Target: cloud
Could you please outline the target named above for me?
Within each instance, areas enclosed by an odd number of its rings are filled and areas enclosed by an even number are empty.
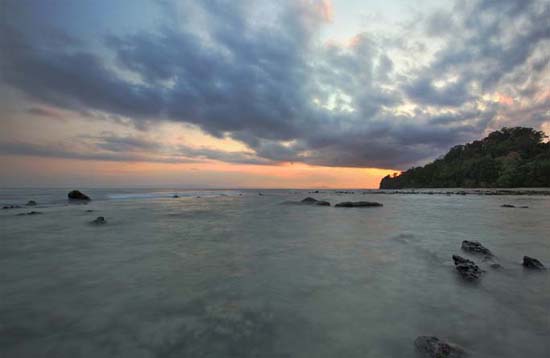
[[[128,162],[188,163],[197,163],[212,160],[230,163],[264,165],[277,163],[270,160],[257,157],[253,152],[237,151],[226,151],[203,147],[193,147],[181,144],[175,145],[168,145],[150,139],[133,136],[123,136],[108,132],[98,136],[82,135],[65,141],[42,144],[18,141],[6,141],[0,142],[0,153],[11,155],[20,155],[42,157],[53,157],[69,159]]]
[[[122,153],[106,151],[101,152],[87,151],[76,151],[70,146],[60,144],[46,145],[22,142],[8,142],[4,143],[0,143],[0,152],[4,154],[55,158],[102,161],[129,162],[151,162],[174,163],[193,163],[197,161],[184,158],[164,157],[154,157],[149,154],[146,155],[134,153]]]
[[[56,119],[63,119],[62,115],[56,111],[49,108],[43,107],[37,106],[39,107],[32,107],[27,110],[27,114],[28,113],[35,116],[46,117]]]
[[[332,166],[404,168],[437,156],[454,144],[481,136],[485,130],[501,122],[541,123],[548,118],[547,110],[532,100],[548,78],[548,42],[550,38],[549,1],[498,1],[486,0],[457,2],[453,9],[426,16],[423,36],[400,33],[398,38],[363,33],[355,37],[349,46],[327,45],[319,42],[318,32],[332,17],[328,1],[210,1],[158,2],[166,12],[166,22],[157,28],[128,33],[106,33],[99,46],[90,44],[90,39],[62,35],[71,32],[70,24],[56,23],[43,26],[58,35],[49,39],[35,27],[29,31],[24,21],[3,23],[0,41],[2,81],[39,103],[80,112],[101,112],[112,118],[128,118],[142,130],[159,120],[193,123],[212,136],[233,138],[246,144],[252,152],[229,153],[203,148],[199,150],[181,146],[181,155],[226,161],[259,164],[286,161]],[[105,137],[97,143],[98,149],[119,154],[160,150],[155,143],[139,143],[130,138]],[[497,104],[486,96],[496,92],[519,99],[528,118],[517,118],[517,108]],[[441,44],[432,54],[410,53],[411,48],[428,49],[434,40]],[[409,64],[410,56],[426,57],[425,61]],[[11,10],[28,6],[20,2],[11,2]]]

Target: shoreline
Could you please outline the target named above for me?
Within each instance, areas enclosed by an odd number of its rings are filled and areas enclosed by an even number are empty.
[[[467,195],[490,196],[502,196],[506,195],[521,196],[550,196],[550,189],[532,190],[534,189],[470,189],[448,190],[437,190],[415,189],[395,189],[391,190],[385,189],[378,189],[380,190],[370,192],[374,194],[385,194],[392,195],[399,194],[412,195],[416,194],[431,195]]]

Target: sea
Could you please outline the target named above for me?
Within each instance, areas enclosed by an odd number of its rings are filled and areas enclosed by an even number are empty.
[[[446,195],[383,193],[373,190],[278,190],[80,189],[93,199],[87,204],[68,203],[68,188],[46,189],[4,189],[0,190],[0,206],[17,205],[21,208],[0,209],[0,358],[184,357],[241,358],[251,357],[380,358],[420,357],[413,342],[420,335],[436,336],[461,347],[472,357],[488,358],[550,358],[550,270],[534,271],[522,267],[523,255],[533,256],[550,268],[550,195]],[[451,259],[454,253],[474,261],[486,272],[474,283],[461,279]],[[493,262],[460,250],[462,240],[479,241],[496,255]],[[350,208],[333,207],[342,201],[377,201],[382,207]],[[329,201],[333,206],[287,205],[308,197]],[[91,223],[99,216],[105,217],[105,224]],[[31,199],[38,205],[24,206]],[[489,266],[496,261],[500,268]]]

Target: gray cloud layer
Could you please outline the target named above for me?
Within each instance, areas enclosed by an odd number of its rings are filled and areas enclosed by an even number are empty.
[[[503,1],[485,0],[458,2],[450,11],[440,11],[405,29],[398,40],[363,33],[356,38],[352,47],[319,45],[316,34],[326,20],[317,6],[304,2],[284,1],[275,6],[266,2],[209,0],[200,2],[184,2],[178,10],[172,2],[159,2],[167,11],[167,22],[157,29],[127,34],[109,34],[102,37],[102,49],[94,49],[83,39],[69,37],[70,28],[57,22],[43,31],[27,26],[30,18],[19,16],[15,21],[2,20],[0,42],[2,82],[18,89],[35,101],[61,108],[83,112],[96,111],[130,118],[141,127],[158,119],[192,123],[216,137],[226,136],[246,143],[257,155],[228,153],[182,147],[182,154],[234,162],[263,163],[289,161],[331,166],[382,167],[404,168],[440,154],[453,144],[478,137],[498,119],[498,123],[539,126],[550,120],[549,106],[534,100],[535,94],[548,90],[550,23],[550,5],[549,1],[509,0]],[[443,44],[430,62],[410,68],[400,68],[392,54],[412,50],[416,42],[438,40]],[[498,91],[523,102],[523,113],[483,99],[483,95]],[[128,138],[107,138],[99,146],[112,152],[130,153],[137,144]],[[271,5],[273,17],[262,26],[255,20],[253,10]],[[8,1],[8,11],[26,13],[20,8],[32,5]],[[413,30],[422,32],[420,39],[409,39],[404,35]],[[400,109],[411,104],[417,104],[412,113]],[[169,14],[178,14],[177,21],[170,21]]]

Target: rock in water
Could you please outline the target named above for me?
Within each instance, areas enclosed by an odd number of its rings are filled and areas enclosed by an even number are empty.
[[[460,347],[454,344],[446,342],[441,340],[437,337],[433,336],[420,336],[416,338],[414,343],[417,350],[423,353],[425,357],[436,358],[456,358],[465,357],[466,355],[465,351]]]
[[[2,209],[17,209],[22,207],[18,205],[6,205],[2,207],[4,208]]]
[[[92,224],[103,225],[101,224],[106,224],[106,221],[104,217],[102,216],[97,217],[94,221],[93,219]]]
[[[481,243],[477,241],[473,241],[464,240],[462,243],[461,247],[464,251],[475,254],[479,254],[483,255],[487,257],[493,257],[493,256],[492,252],[481,244]]]
[[[91,201],[90,197],[83,193],[77,190],[74,190],[68,193],[68,198],[71,200]]]
[[[42,214],[42,212],[32,211],[25,213],[20,213],[16,215],[18,216],[27,216],[38,215]]]
[[[344,202],[336,204],[335,207],[381,207],[384,205],[383,204],[376,202],[359,201],[357,202]]]
[[[545,267],[538,259],[527,256],[524,256],[523,261],[523,266],[529,269],[539,270],[543,270],[546,268]]]
[[[306,198],[298,202],[299,201],[288,201],[283,203],[283,204],[294,205],[307,205],[326,206],[330,206],[331,204],[327,201],[321,201],[311,197],[306,197]]]
[[[25,205],[28,206],[35,206],[37,205],[36,201],[32,200],[31,200]]]
[[[462,277],[467,280],[478,280],[484,271],[479,268],[473,261],[469,260],[457,255],[453,255],[452,257],[454,261],[455,267]]]
[[[515,208],[515,205],[508,204],[504,204],[502,205],[501,206],[501,207],[506,208]]]
[[[318,202],[318,200],[314,198],[310,197],[307,197],[301,201],[301,203],[308,204],[314,204]]]

